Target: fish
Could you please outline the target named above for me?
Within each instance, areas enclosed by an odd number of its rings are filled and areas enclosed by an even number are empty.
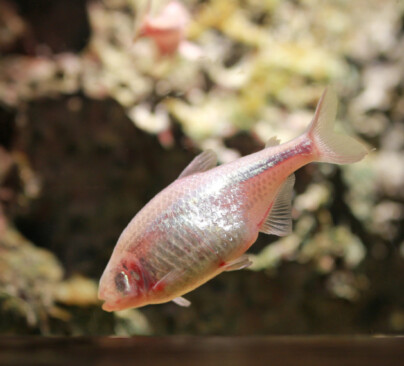
[[[151,38],[155,44],[160,56],[170,56],[174,55],[185,40],[185,30],[190,20],[190,15],[188,11],[181,2],[174,0],[169,1],[161,11],[160,13],[155,16],[151,15],[151,0],[149,0],[146,7],[145,15],[141,15],[141,20],[134,34],[133,40],[134,42],[143,37]]]
[[[296,170],[310,162],[321,162],[343,164],[358,162],[368,153],[367,147],[353,137],[332,131],[337,110],[337,98],[333,89],[326,89],[319,100],[312,121],[303,134],[288,142],[281,144],[276,137],[270,139],[263,150],[217,166],[217,157],[213,151],[206,150],[192,160],[177,179],[148,202],[129,223],[120,236],[100,281],[98,297],[103,301],[102,308],[107,311],[113,311],[172,301],[182,306],[189,306],[190,302],[183,296],[224,271],[240,270],[252,264],[245,252],[256,241],[259,232],[281,236],[288,235],[292,229],[292,196]]]

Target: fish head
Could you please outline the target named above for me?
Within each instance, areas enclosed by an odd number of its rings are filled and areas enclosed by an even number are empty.
[[[135,308],[143,305],[146,303],[148,284],[146,277],[136,260],[130,261],[126,260],[116,260],[113,255],[100,280],[98,298],[104,302],[102,306],[103,310],[108,311],[117,311],[129,308]]]

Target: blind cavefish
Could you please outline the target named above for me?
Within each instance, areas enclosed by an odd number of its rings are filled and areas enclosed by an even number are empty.
[[[173,55],[184,41],[185,37],[185,29],[190,20],[190,15],[188,11],[181,2],[174,0],[168,2],[158,15],[154,16],[151,15],[151,0],[149,0],[146,7],[146,13],[142,18],[140,24],[135,31],[134,41],[142,37],[148,37],[153,39],[160,54],[161,55]]]
[[[108,264],[100,280],[99,298],[104,301],[103,310],[110,311],[172,301],[184,307],[191,303],[181,296],[199,286],[224,271],[239,270],[252,264],[244,253],[256,240],[259,232],[281,236],[291,233],[291,201],[294,182],[294,171],[311,162],[324,162],[340,164],[354,163],[362,159],[367,153],[367,149],[354,138],[333,132],[337,106],[337,99],[334,92],[328,88],[323,94],[317,106],[312,122],[303,134],[289,142],[282,144],[275,138],[270,139],[264,149],[229,163],[217,166],[217,159],[213,151],[205,151],[195,158],[174,182],[154,197],[130,222],[121,234]]]

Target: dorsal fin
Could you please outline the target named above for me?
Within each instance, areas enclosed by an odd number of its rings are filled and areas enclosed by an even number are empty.
[[[202,172],[209,170],[217,165],[217,157],[216,153],[212,150],[209,149],[196,156],[182,172],[178,177],[181,178],[191,175],[195,173]]]
[[[279,145],[280,143],[280,138],[279,140],[277,136],[276,136],[271,137],[267,142],[266,141],[265,148],[266,148]]]
[[[280,188],[276,196],[272,207],[268,215],[263,224],[259,230],[264,233],[282,236],[288,235],[292,229],[292,224],[291,213],[292,207],[291,202],[293,190],[293,186],[295,181],[295,175],[291,174],[286,180]]]

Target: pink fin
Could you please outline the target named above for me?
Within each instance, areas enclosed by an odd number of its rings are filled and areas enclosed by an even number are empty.
[[[346,164],[360,161],[368,152],[364,145],[353,138],[345,135],[334,133],[333,128],[337,110],[337,97],[331,88],[325,90],[317,106],[314,117],[307,131],[308,135],[314,142],[319,152],[319,156],[318,161],[340,164]]]
[[[252,262],[248,257],[247,255],[241,255],[240,257],[223,265],[223,267],[222,267],[224,271],[229,271],[240,270],[249,267],[252,263]]]
[[[276,146],[280,144],[280,139],[276,136],[271,137],[267,142],[266,141],[265,148]]]
[[[284,236],[290,234],[292,230],[292,222],[291,215],[292,207],[291,203],[295,179],[295,175],[291,174],[286,180],[280,188],[276,196],[272,206],[264,222],[260,228],[259,231],[267,234],[271,234],[280,236]]]
[[[199,172],[203,172],[209,170],[217,165],[217,156],[213,150],[208,149],[200,154],[194,158],[191,162],[183,171],[178,178],[182,178]]]
[[[191,304],[191,302],[183,297],[176,297],[178,298],[174,298],[172,301],[178,305],[184,307],[189,307]]]
[[[183,272],[175,271],[170,271],[165,275],[157,282],[156,282],[152,288],[153,291],[159,291],[163,289],[167,285],[165,284],[174,282],[180,277]]]

